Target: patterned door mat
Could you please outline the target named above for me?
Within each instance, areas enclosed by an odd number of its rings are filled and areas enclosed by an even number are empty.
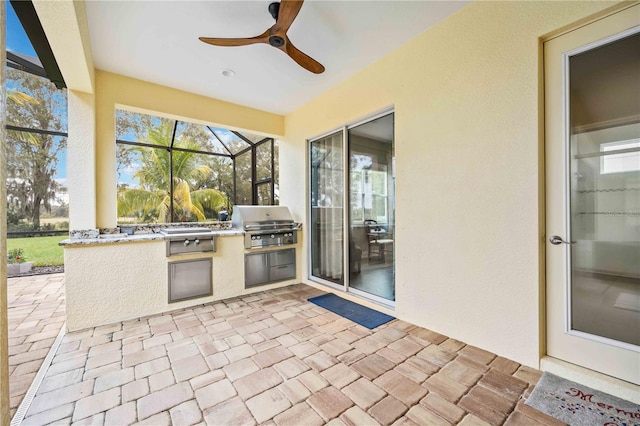
[[[527,400],[526,404],[570,425],[583,426],[640,426],[640,406],[630,402],[545,372],[537,384],[534,390]]]

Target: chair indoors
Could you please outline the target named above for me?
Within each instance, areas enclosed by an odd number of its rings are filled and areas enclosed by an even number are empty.
[[[393,244],[393,240],[390,236],[390,232],[379,226],[377,221],[372,219],[365,219],[364,223],[367,228],[368,248],[368,262],[375,261],[383,263],[386,261],[385,252],[387,249],[391,249]]]

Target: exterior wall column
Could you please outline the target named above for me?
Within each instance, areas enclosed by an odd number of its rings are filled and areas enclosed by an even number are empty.
[[[73,90],[68,90],[68,129],[67,152],[67,185],[69,197],[69,210],[70,230],[88,230],[96,228],[96,165],[95,95]]]
[[[67,186],[69,197],[69,208],[70,230],[90,230],[96,228],[96,178],[95,171],[96,151],[94,69],[85,1],[62,0],[58,1],[34,0],[33,4],[39,19],[63,76],[68,90]]]

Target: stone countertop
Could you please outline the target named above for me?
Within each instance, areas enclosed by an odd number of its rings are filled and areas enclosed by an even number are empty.
[[[142,242],[149,241],[164,240],[164,235],[157,233],[141,234],[129,235],[122,233],[116,234],[102,234],[96,238],[72,238],[61,241],[59,245],[64,247],[75,246],[97,245],[102,244],[116,244]],[[212,235],[221,237],[234,236],[243,236],[245,233],[241,230],[231,229],[229,230],[216,230],[212,231]]]

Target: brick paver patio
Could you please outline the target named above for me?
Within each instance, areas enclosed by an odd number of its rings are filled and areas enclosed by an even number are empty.
[[[540,377],[540,372],[428,330],[395,320],[372,331],[307,302],[307,298],[323,293],[313,288],[300,284],[159,315],[66,334],[27,413],[24,424],[92,424],[125,425],[129,424],[176,425],[206,424],[217,425],[263,424],[288,425],[348,425],[387,424],[408,425],[563,424],[523,404],[523,399]]]
[[[64,274],[53,274],[49,275],[39,275],[11,278],[7,279],[8,307],[10,397],[11,416],[15,413],[25,394],[65,321],[64,300]]]

